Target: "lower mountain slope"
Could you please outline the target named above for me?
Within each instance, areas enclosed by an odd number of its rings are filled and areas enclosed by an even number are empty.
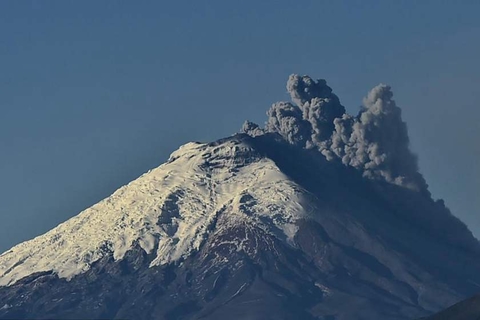
[[[477,295],[466,300],[460,302],[430,317],[422,318],[422,320],[476,320],[480,319],[480,296]]]
[[[441,201],[433,201],[429,194],[384,181],[367,179],[356,169],[334,161],[327,161],[319,152],[287,143],[275,132],[256,136],[241,134],[208,144],[190,143],[174,152],[167,163],[135,180],[106,199],[44,235],[15,247],[0,256],[0,319],[92,318],[143,319],[320,319],[328,320],[365,319],[413,319],[429,315],[480,291],[480,245],[463,223],[453,216]]]

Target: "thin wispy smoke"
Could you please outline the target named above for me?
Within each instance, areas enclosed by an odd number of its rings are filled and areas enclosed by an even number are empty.
[[[389,86],[381,84],[372,89],[364,99],[362,107],[357,116],[353,116],[346,113],[338,98],[324,80],[315,81],[308,76],[301,76],[293,74],[289,78],[286,87],[293,103],[287,102],[276,102],[267,112],[268,117],[264,129],[253,123],[245,122],[242,132],[255,136],[270,132],[279,133],[287,142],[309,149],[315,148],[330,161],[341,161],[344,165],[353,167],[361,171],[365,177],[373,179],[381,179],[391,183],[419,191],[426,190],[427,186],[422,176],[418,171],[417,157],[409,150],[409,140],[407,127],[401,116],[401,110],[393,99],[393,94]]]

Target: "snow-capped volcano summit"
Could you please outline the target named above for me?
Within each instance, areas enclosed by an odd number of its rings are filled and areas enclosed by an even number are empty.
[[[198,250],[207,237],[220,213],[228,209],[233,213],[228,218],[228,226],[247,220],[292,243],[297,227],[293,223],[307,213],[301,203],[301,188],[287,178],[271,159],[263,157],[250,146],[243,142],[231,140],[218,145],[191,143],[182,146],[170,156],[168,162],[152,170],[114,192],[111,196],[105,199],[43,235],[14,247],[0,257],[0,285],[10,285],[29,274],[46,271],[54,271],[59,277],[68,279],[91,268],[91,264],[111,253],[115,260],[122,259],[135,242],[147,253],[156,256],[150,265],[161,265],[177,261]],[[248,214],[254,211],[255,215]]]
[[[480,245],[463,223],[453,216],[441,201],[434,201],[418,169],[415,156],[409,151],[406,126],[387,86],[376,87],[367,97],[357,117],[348,115],[326,82],[293,75],[287,85],[293,102],[275,103],[267,113],[268,119],[264,128],[247,121],[240,134],[210,143],[188,143],[172,153],[168,161],[119,189],[115,193],[43,235],[14,247],[0,256],[0,318],[62,318],[209,319],[412,319],[433,313],[480,290]]]

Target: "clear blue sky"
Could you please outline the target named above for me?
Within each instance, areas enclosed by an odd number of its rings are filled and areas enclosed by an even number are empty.
[[[419,155],[421,168],[435,197],[445,199],[448,206],[480,237],[480,18],[480,1],[385,1],[61,1],[0,1],[0,176],[0,251],[46,231],[110,194],[117,188],[163,162],[178,145],[191,140],[208,141],[237,132],[245,118],[263,124],[266,109],[274,102],[287,99],[285,84],[290,73],[308,74],[315,78],[325,78],[351,113],[355,113],[367,91],[380,82],[390,84],[409,127],[413,150]]]

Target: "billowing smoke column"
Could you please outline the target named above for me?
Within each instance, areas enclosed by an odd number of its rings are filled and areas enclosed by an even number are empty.
[[[309,76],[290,75],[287,84],[287,89],[294,104],[287,102],[276,102],[267,112],[268,119],[264,129],[253,123],[247,122],[243,125],[242,131],[253,136],[257,136],[269,132],[274,132],[279,134],[290,143],[306,148],[315,148],[320,152],[330,161],[340,161],[345,165],[353,167],[361,171],[366,178],[379,179],[414,190],[423,191],[427,190],[427,186],[422,176],[418,171],[417,159],[409,148],[409,141],[406,123],[401,119],[401,109],[395,104],[390,86],[381,84],[372,89],[364,100],[364,105],[357,116],[352,116],[346,113],[338,98],[324,80],[313,81]]]

